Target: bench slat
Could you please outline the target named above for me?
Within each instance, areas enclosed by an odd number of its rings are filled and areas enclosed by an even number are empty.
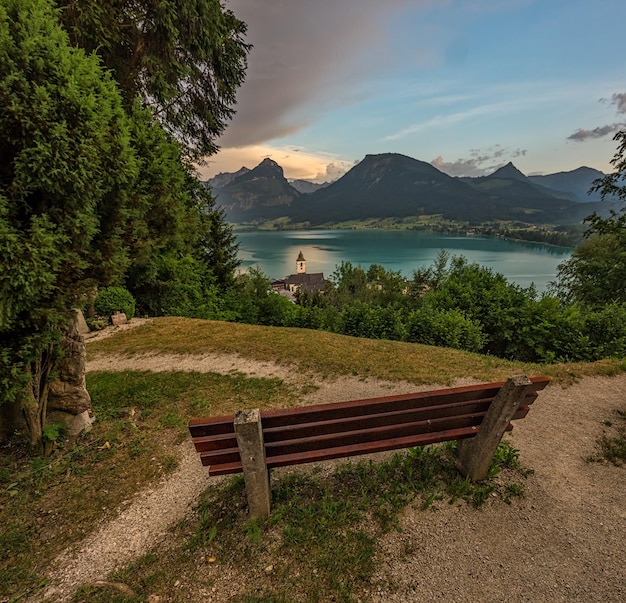
[[[409,425],[413,425],[427,421],[431,422],[451,416],[457,416],[481,413],[481,418],[488,409],[490,401],[481,400],[476,402],[468,402],[442,407],[429,407],[410,412],[396,411],[368,417],[361,417],[353,419],[343,419],[336,422],[328,422],[310,423],[303,425],[263,429],[264,439],[266,444],[288,440],[338,433],[343,434],[360,430],[372,429],[395,425],[405,428]],[[193,438],[194,445],[197,452],[226,451],[230,449],[237,449],[237,442],[235,432],[210,436],[204,436]],[[522,414],[514,418],[522,418],[527,415],[528,410]],[[439,423],[432,423],[433,427]]]
[[[306,437],[297,436],[292,439],[273,442],[265,444],[266,457],[295,453],[319,449],[331,446],[340,447],[340,446],[382,440],[391,440],[401,437],[440,432],[480,425],[487,411],[485,408],[482,412],[410,422],[395,423],[390,425],[369,427],[364,429],[358,429],[349,431],[345,430],[335,433],[317,434]],[[515,419],[524,417],[521,412],[519,417],[516,412]]]
[[[284,440],[325,434],[342,433],[355,430],[417,422],[486,411],[491,403],[492,399],[482,399],[450,404],[403,410],[398,410],[338,419],[323,420],[308,422],[303,424],[269,427],[263,424],[263,435],[266,443]]]
[[[267,467],[272,468],[323,461],[338,458],[361,455],[426,445],[452,440],[459,440],[474,436],[477,431],[476,427],[467,427],[443,432],[420,434],[385,441],[371,442],[324,449],[267,458]],[[209,467],[209,475],[214,476],[238,473],[242,471],[241,461]],[[513,426],[509,424],[507,431],[511,430]]]
[[[293,408],[262,411],[261,415],[264,427],[268,428],[321,420],[333,420],[348,417],[352,417],[383,412],[388,412],[419,408],[429,406],[452,404],[460,402],[481,399],[493,399],[505,382],[494,383],[475,385],[431,391],[367,399],[324,404]],[[548,378],[541,377],[531,379],[532,384],[529,388],[527,397],[533,400],[537,397],[536,392],[544,388],[550,382]]]

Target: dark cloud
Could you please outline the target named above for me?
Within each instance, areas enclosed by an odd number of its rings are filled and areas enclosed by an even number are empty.
[[[601,138],[609,134],[613,134],[624,128],[626,124],[622,123],[613,123],[605,126],[597,127],[591,130],[579,129],[566,139],[578,142],[582,142],[591,139]]]
[[[591,139],[601,138],[607,135],[616,133],[626,127],[626,123],[623,122],[619,123],[615,123],[597,127],[593,129],[579,129],[566,139],[578,142],[582,142]],[[616,111],[618,115],[622,114],[626,114],[626,93],[614,93],[610,100],[605,98],[600,99],[600,103],[609,103],[616,106]]]
[[[617,106],[617,110],[618,114],[622,114],[626,113],[626,93],[616,93],[612,95],[612,102]]]
[[[434,0],[411,2],[407,0],[389,0],[383,3],[378,0],[317,0],[313,2],[295,2],[291,0],[273,0],[267,3],[256,0],[228,0],[226,6],[248,25],[247,41],[254,45],[250,55],[246,81],[239,91],[235,116],[220,141],[221,146],[236,147],[260,143],[292,133],[305,126],[331,102],[350,102],[349,94],[354,94],[349,83],[364,73],[380,68],[390,60],[387,24],[401,10],[432,4]]]
[[[511,149],[497,145],[484,150],[472,149],[469,152],[470,158],[460,158],[453,162],[445,162],[441,156],[431,161],[431,165],[443,172],[451,176],[464,177],[478,177],[490,174],[507,163],[510,159],[526,155],[527,151],[524,149]]]

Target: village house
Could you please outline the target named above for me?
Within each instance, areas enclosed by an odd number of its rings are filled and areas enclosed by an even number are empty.
[[[312,293],[324,291],[326,285],[326,281],[323,273],[306,273],[306,261],[303,255],[302,251],[300,251],[296,261],[296,273],[282,279],[275,279],[271,281],[271,285],[274,290],[282,294],[283,291],[289,294],[293,295],[300,290]]]

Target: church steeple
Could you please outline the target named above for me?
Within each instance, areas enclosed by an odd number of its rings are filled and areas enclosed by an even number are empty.
[[[299,274],[305,274],[306,272],[306,261],[303,255],[302,251],[300,251],[296,261],[296,273]]]

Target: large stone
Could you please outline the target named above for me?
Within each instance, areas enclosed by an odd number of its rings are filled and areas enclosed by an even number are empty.
[[[91,409],[91,398],[86,388],[85,373],[86,352],[84,338],[78,331],[77,320],[72,322],[64,336],[62,344],[64,355],[57,365],[58,378],[50,384],[48,399],[48,407],[49,411],[58,410],[77,415]]]
[[[122,312],[117,312],[111,316],[111,324],[117,326],[127,324],[128,320],[126,314]]]
[[[91,430],[94,419],[88,410],[87,410],[79,414],[74,414],[62,411],[54,411],[48,414],[46,420],[46,425],[61,424],[67,429],[69,435],[75,437],[83,431],[89,431]]]
[[[79,309],[75,309],[76,316],[77,330],[79,334],[84,335],[89,334],[90,330],[84,317],[83,312]]]

